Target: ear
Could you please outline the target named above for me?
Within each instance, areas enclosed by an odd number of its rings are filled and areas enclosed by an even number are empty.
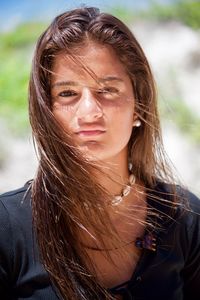
[[[133,116],[133,124],[138,118],[138,117],[137,113],[134,113]]]

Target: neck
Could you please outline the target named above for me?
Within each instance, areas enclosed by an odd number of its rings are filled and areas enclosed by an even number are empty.
[[[100,165],[102,172],[101,171],[97,171],[95,175],[98,181],[103,187],[114,195],[119,195],[121,192],[124,186],[128,182],[130,173],[128,166],[127,159],[122,163],[120,163],[113,159],[112,161],[107,161],[102,163],[101,162],[102,166]]]

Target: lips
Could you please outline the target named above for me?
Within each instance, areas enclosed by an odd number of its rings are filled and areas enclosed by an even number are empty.
[[[82,137],[93,136],[98,136],[104,133],[106,131],[104,130],[81,130],[75,133],[77,134],[77,135]]]

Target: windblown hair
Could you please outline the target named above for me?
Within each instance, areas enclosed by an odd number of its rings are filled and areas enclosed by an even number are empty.
[[[48,272],[58,294],[64,299],[113,299],[111,295],[99,284],[89,259],[79,238],[79,234],[82,230],[87,233],[91,227],[94,235],[105,247],[102,236],[108,235],[117,238],[105,208],[98,210],[98,204],[103,197],[110,197],[109,193],[98,184],[92,174],[96,167],[84,159],[74,145],[69,135],[61,127],[55,119],[52,111],[51,88],[51,72],[53,63],[57,55],[62,52],[75,57],[73,51],[74,47],[83,45],[90,40],[103,45],[111,46],[126,69],[132,82],[136,103],[136,112],[142,122],[142,126],[133,131],[128,146],[129,160],[132,164],[136,178],[153,190],[156,180],[168,182],[173,181],[165,157],[162,145],[159,120],[157,111],[156,92],[153,77],[147,60],[140,46],[131,31],[122,22],[112,15],[100,12],[95,8],[80,8],[62,14],[55,18],[51,24],[41,36],[38,41],[34,56],[29,88],[29,102],[30,120],[39,158],[39,165],[37,174],[32,185],[32,199],[34,224],[41,257],[45,267]]]

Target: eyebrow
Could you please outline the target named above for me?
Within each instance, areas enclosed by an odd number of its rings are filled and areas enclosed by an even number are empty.
[[[52,86],[52,88],[62,86],[76,86],[79,84],[77,82],[73,81],[57,81],[59,82],[55,82]]]
[[[103,78],[99,78],[98,81],[103,83],[109,81],[116,81],[121,82],[125,81],[121,78],[116,76],[107,76]]]
[[[57,81],[59,82],[55,82],[52,86],[52,88],[56,87],[65,86],[78,86],[79,84],[78,82],[74,81]],[[123,79],[119,77],[115,76],[107,76],[103,78],[98,78],[97,82],[104,83],[112,81],[123,82]]]

